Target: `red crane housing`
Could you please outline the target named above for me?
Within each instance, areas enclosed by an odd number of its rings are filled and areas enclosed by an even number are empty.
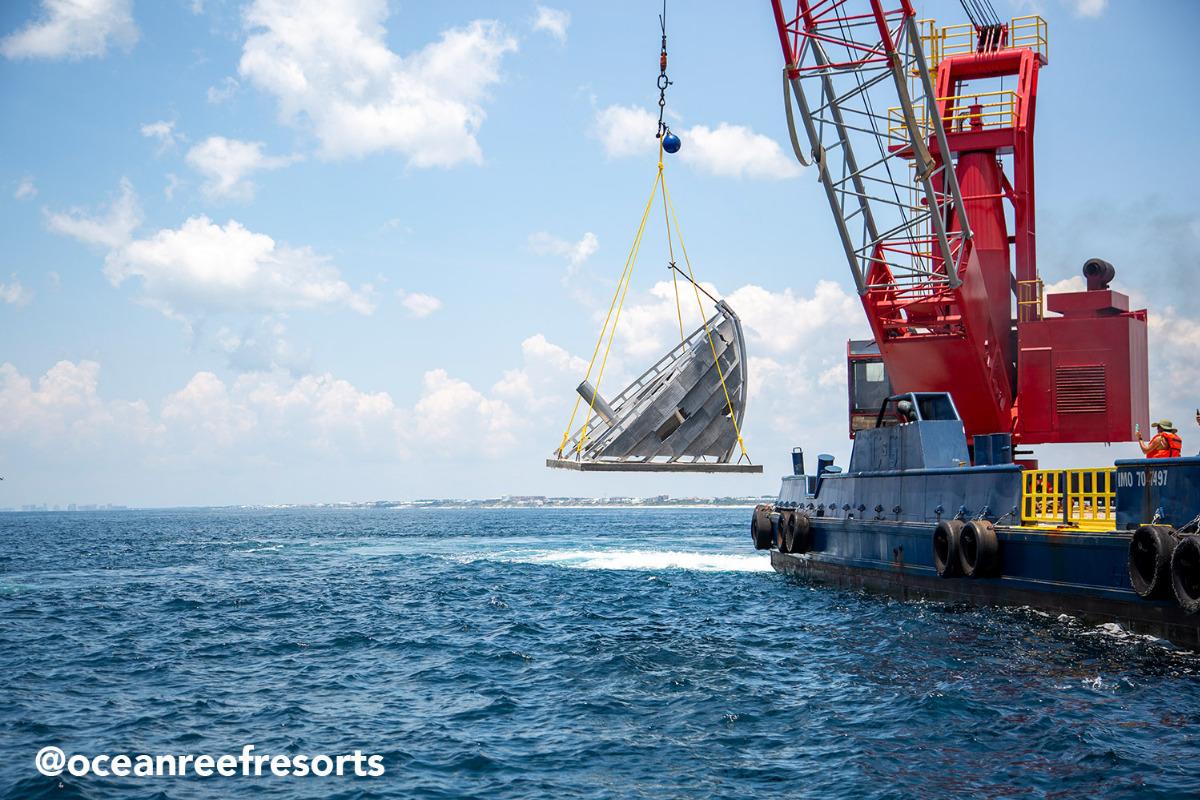
[[[1146,311],[1130,311],[1128,297],[1107,287],[1115,272],[1109,264],[1094,259],[1086,263],[1087,290],[1044,297],[1036,261],[1034,138],[1039,71],[1048,61],[1045,23],[1038,17],[1017,18],[1008,23],[937,28],[929,21],[918,24],[909,0],[888,9],[882,0],[798,0],[794,15],[783,12],[783,0],[772,2],[786,63],[785,82],[799,105],[811,148],[876,344],[895,392],[949,391],[954,397],[968,434],[1011,433],[1018,443],[1129,441],[1148,415]]]

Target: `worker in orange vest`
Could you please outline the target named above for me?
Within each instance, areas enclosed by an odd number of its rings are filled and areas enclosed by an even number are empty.
[[[1148,458],[1175,458],[1181,456],[1182,441],[1171,421],[1163,419],[1152,424],[1157,432],[1148,444],[1144,442],[1140,429],[1137,435],[1140,446],[1144,455]]]

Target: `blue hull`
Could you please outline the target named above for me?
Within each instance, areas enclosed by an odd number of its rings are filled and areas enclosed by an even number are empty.
[[[927,523],[845,519],[836,520],[813,518],[811,550],[803,555],[771,552],[772,565],[777,571],[837,585],[880,591],[905,599],[932,599],[986,605],[1026,606],[1071,615],[1094,623],[1115,622],[1130,630],[1167,639],[1183,647],[1200,650],[1200,618],[1186,613],[1173,601],[1144,600],[1131,589],[1126,565],[1130,535],[1119,533],[1086,534],[997,528],[1003,574],[993,578],[939,577],[934,569],[932,546],[933,525]]]
[[[904,422],[884,426],[882,409],[876,427],[857,431],[847,473],[834,466],[831,456],[819,456],[816,475],[804,474],[802,451],[793,451],[794,474],[783,478],[777,503],[756,508],[751,530],[757,548],[773,548],[772,565],[779,571],[852,586],[883,590],[904,597],[926,597],[986,604],[1023,605],[1121,625],[1200,651],[1200,457],[1116,461],[1115,469],[1077,476],[1079,487],[1040,472],[1027,473],[1011,459],[1011,438],[1006,434],[976,436],[972,454],[950,395],[912,393],[887,399],[908,404]],[[940,526],[941,573],[935,565],[934,538]],[[1115,530],[1090,532],[1100,519]]]

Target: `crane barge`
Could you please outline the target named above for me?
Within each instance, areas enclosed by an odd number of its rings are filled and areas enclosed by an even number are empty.
[[[911,597],[1032,606],[1125,626],[1195,648],[1200,640],[1200,457],[1130,459],[1094,469],[1040,469],[1030,444],[1131,441],[1148,420],[1147,314],[1110,286],[1116,269],[1099,258],[1084,262],[1085,290],[1046,294],[1036,262],[1034,140],[1039,74],[1049,63],[1047,25],[1036,15],[1001,21],[985,0],[963,3],[971,22],[942,28],[917,18],[910,0],[771,0],[784,61],[785,102],[793,147],[800,162],[815,168],[873,338],[848,343],[850,463],[844,471],[823,454],[809,475],[801,448],[793,449],[793,474],[785,476],[776,502],[756,507],[751,524],[752,539],[780,572]]]

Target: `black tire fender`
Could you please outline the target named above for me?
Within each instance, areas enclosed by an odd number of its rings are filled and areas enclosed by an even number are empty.
[[[811,548],[811,519],[805,514],[793,514],[791,524],[787,532],[786,540],[787,552],[800,554],[808,552]]]
[[[973,520],[965,524],[960,534],[959,543],[960,566],[964,575],[968,577],[985,577],[995,573],[999,564],[999,545],[993,524],[985,520]]]
[[[1142,598],[1169,599],[1173,593],[1172,558],[1177,542],[1170,526],[1152,525],[1141,525],[1131,537],[1128,555],[1127,566],[1131,587]]]
[[[1183,536],[1173,550],[1171,561],[1171,584],[1178,603],[1188,614],[1194,614],[1200,611],[1200,536],[1194,535]]]
[[[940,520],[933,532],[931,539],[935,571],[939,577],[948,578],[961,574],[959,551],[960,534],[964,524],[960,519]]]
[[[794,510],[786,509],[781,511],[776,530],[775,541],[776,548],[782,553],[786,553],[790,552],[788,548],[789,539],[794,535],[795,520],[796,516]]]
[[[751,527],[751,536],[756,550],[769,550],[773,542],[773,536],[771,518],[773,506],[769,504],[759,504],[755,508],[752,518]]]

